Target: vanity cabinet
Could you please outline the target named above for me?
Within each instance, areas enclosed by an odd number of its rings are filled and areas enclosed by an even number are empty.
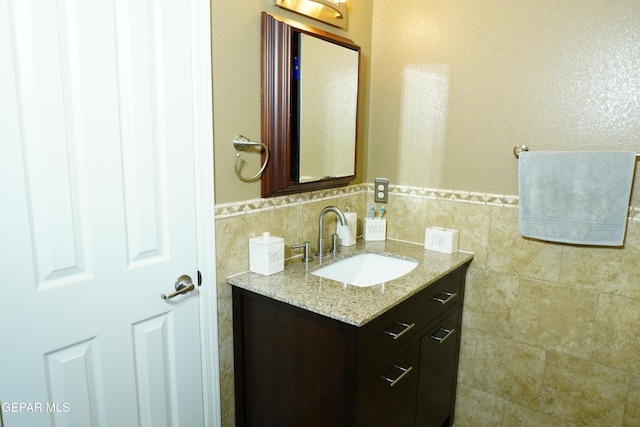
[[[233,286],[234,346],[237,426],[399,426],[449,426],[453,424],[463,296],[466,264],[361,327],[336,320]]]

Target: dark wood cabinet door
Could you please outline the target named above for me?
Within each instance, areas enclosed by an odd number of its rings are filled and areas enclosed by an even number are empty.
[[[353,425],[355,410],[355,366],[356,328],[258,295],[238,291],[234,289],[234,328],[236,379],[237,426],[320,427]]]
[[[364,381],[360,425],[370,427],[384,427],[395,426],[402,427],[415,425],[415,410],[418,381],[420,344],[418,340],[405,351],[384,363],[373,368],[368,372]]]
[[[460,336],[460,310],[455,310],[436,326],[421,338],[420,365],[420,373],[416,421],[416,426],[423,427],[434,427],[449,426],[453,421],[453,409],[455,402],[458,360],[458,352]]]

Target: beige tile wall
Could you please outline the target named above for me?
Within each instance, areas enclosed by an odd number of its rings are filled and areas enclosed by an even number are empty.
[[[517,197],[392,186],[388,208],[388,238],[423,243],[425,226],[435,225],[459,229],[460,235],[459,248],[475,252],[475,257],[468,271],[464,311],[457,408],[456,426],[640,426],[640,267],[640,222],[633,218],[628,224],[625,248],[591,248],[541,242],[519,237],[517,230]],[[285,237],[286,245],[317,238],[317,217],[322,207],[333,204],[343,208],[348,198],[361,219],[372,201],[372,188],[364,184],[331,191],[216,206],[216,236],[223,426],[234,426],[231,294],[225,277],[248,269],[248,239],[265,231]]]

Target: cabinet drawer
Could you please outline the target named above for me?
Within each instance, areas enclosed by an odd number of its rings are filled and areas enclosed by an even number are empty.
[[[433,321],[440,314],[451,307],[456,306],[460,300],[462,272],[458,270],[428,287],[407,301],[383,315],[367,327],[366,336],[366,366],[370,366],[406,342],[419,331]]]
[[[360,412],[358,425],[368,427],[411,426],[415,425],[415,413],[418,386],[420,355],[420,343],[416,342],[405,351],[387,363],[382,363],[370,370],[364,381],[362,404]]]

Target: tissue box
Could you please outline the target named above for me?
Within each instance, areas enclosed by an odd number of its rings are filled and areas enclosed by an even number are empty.
[[[365,218],[363,226],[363,239],[366,241],[382,241],[386,240],[386,219],[377,219]]]
[[[430,250],[450,254],[456,252],[458,249],[458,230],[438,227],[427,227],[425,231],[425,239],[424,248]]]
[[[277,273],[284,270],[284,239],[280,237],[272,236],[267,231],[260,236],[249,239],[250,263],[250,271],[264,275],[269,275]]]
[[[345,212],[344,214],[346,221],[346,225],[342,225],[337,221],[336,233],[340,236],[342,246],[351,246],[356,244],[357,224],[357,213],[353,212]]]

